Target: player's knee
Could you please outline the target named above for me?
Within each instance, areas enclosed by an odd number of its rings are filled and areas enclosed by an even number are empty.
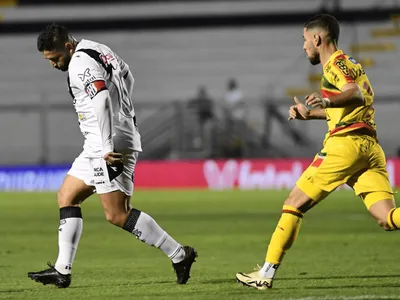
[[[297,194],[294,190],[292,190],[287,198],[284,202],[284,205],[289,205],[298,208],[299,204],[300,204],[298,200],[300,200],[297,198],[299,198]]]
[[[60,208],[69,206],[73,206],[72,200],[71,202],[65,194],[61,189],[57,194],[57,201]]]
[[[284,205],[288,205],[293,207],[299,210],[303,213],[307,212],[311,207],[315,205],[314,201],[304,194],[301,190],[297,189],[298,190],[294,189],[294,191],[293,189],[286,200],[285,199]]]
[[[107,212],[106,211],[105,215],[108,222],[114,225],[122,228],[125,223],[127,215],[125,213]]]

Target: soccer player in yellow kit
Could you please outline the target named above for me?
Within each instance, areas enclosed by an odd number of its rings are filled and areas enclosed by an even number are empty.
[[[324,141],[323,148],[299,179],[284,203],[281,217],[270,241],[264,265],[257,271],[250,273],[236,273],[237,280],[245,285],[262,290],[272,287],[273,278],[286,252],[292,245],[298,235],[303,216],[307,211],[326,197],[339,186],[343,184],[349,185],[362,200],[369,211],[381,227],[388,231],[400,229],[400,208],[395,207],[393,191],[389,182],[384,153],[377,140],[373,103],[374,93],[370,83],[361,65],[355,60],[338,49],[339,25],[336,19],[331,15],[323,14],[312,18],[304,26],[304,49],[311,65],[323,65],[323,75],[321,81],[321,94],[317,93],[307,96],[304,105],[295,97],[295,104],[289,108],[289,120],[296,119],[304,120],[317,119],[326,119],[329,130]]]

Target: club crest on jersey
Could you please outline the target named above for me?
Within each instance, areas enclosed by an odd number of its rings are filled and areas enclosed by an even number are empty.
[[[106,53],[108,54],[102,54],[100,55],[100,59],[107,65],[109,65],[111,61],[113,61],[115,59],[113,55],[110,53]]]

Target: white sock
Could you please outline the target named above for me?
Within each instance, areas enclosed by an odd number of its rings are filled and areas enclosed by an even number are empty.
[[[129,214],[126,222],[123,228],[128,231],[135,235],[138,239],[147,244],[158,248],[166,254],[173,262],[173,263],[177,263],[183,260],[185,256],[185,252],[182,246],[176,241],[166,232],[161,228],[153,218],[146,213],[135,209],[132,209]]]
[[[280,265],[273,264],[266,262],[265,262],[263,266],[259,271],[259,276],[263,278],[274,278],[276,272],[279,266]]]
[[[59,232],[58,239],[59,251],[57,260],[55,264],[55,268],[59,273],[64,274],[70,274],[73,262],[81,235],[83,226],[83,222],[82,217],[68,217],[60,220]],[[80,213],[80,207],[79,209],[79,215]],[[62,211],[60,214],[62,215]]]

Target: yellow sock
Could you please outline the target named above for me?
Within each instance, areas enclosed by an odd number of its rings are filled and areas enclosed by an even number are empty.
[[[297,237],[299,232],[300,226],[303,216],[300,210],[288,205],[284,205],[281,217],[271,239],[266,256],[266,260],[268,263],[277,265],[281,263],[286,251],[290,248]]]
[[[387,222],[389,226],[390,226],[392,230],[399,230],[400,228],[400,208],[393,208],[389,213],[387,218]]]

